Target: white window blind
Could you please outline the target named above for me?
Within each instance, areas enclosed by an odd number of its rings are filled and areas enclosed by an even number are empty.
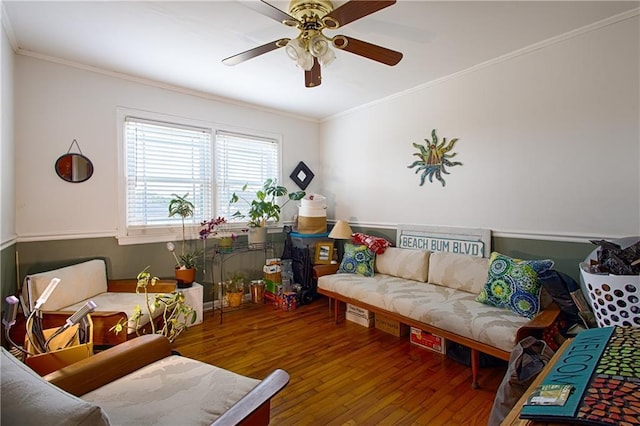
[[[215,164],[217,189],[216,194],[216,207],[217,215],[228,219],[238,210],[245,214],[248,212],[249,203],[242,201],[229,206],[229,201],[233,192],[240,193],[243,186],[247,184],[247,200],[251,202],[253,193],[262,187],[267,178],[279,178],[279,142],[275,139],[229,132],[219,130],[216,134],[216,160]]]
[[[176,225],[181,224],[180,216],[168,217],[168,205],[174,194],[182,196],[188,193],[187,199],[195,205],[195,217],[185,219],[187,225],[198,225],[202,220],[212,217],[213,172],[212,145],[212,131],[208,129],[130,117],[125,117],[125,134],[126,214],[127,229],[144,228],[161,225]]]

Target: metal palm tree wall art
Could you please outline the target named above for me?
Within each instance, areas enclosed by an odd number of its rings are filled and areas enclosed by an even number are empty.
[[[431,131],[432,140],[424,139],[426,144],[422,145],[415,143],[411,144],[420,151],[412,154],[420,159],[415,161],[407,168],[416,168],[415,172],[416,174],[422,171],[420,178],[420,186],[423,186],[427,177],[429,178],[429,182],[433,182],[433,176],[445,187],[445,181],[441,175],[449,173],[446,168],[463,164],[457,161],[451,161],[449,160],[458,154],[451,151],[458,139],[454,138],[447,143],[446,138],[442,138],[442,142],[438,142],[435,128]]]

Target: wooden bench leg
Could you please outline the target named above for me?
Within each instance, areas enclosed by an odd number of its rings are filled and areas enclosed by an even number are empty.
[[[479,363],[480,353],[476,350],[475,349],[471,349],[471,358],[472,380],[472,387],[473,389],[477,389],[479,388],[478,381],[478,375]]]
[[[334,299],[334,319],[336,325],[337,323],[338,325],[339,321],[340,301],[338,299]]]

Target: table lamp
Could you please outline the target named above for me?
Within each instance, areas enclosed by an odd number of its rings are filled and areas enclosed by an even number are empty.
[[[341,220],[337,220],[334,226],[328,236],[330,238],[338,240],[348,240],[351,239],[353,232],[349,225],[347,221]],[[338,263],[342,259],[344,252],[344,241],[338,245]]]

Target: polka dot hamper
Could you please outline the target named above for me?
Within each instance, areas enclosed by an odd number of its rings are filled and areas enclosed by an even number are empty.
[[[620,326],[640,326],[640,275],[627,275],[595,274],[589,272],[587,263],[581,263],[579,268],[587,291],[587,295],[599,327]]]

